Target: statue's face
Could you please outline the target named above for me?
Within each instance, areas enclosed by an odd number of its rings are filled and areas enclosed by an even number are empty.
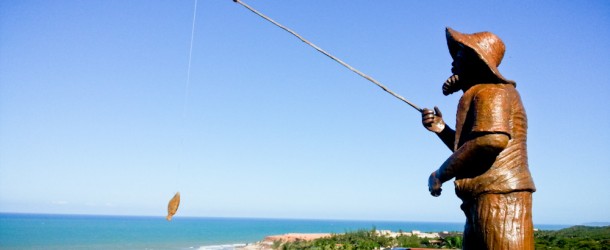
[[[460,47],[454,56],[454,60],[452,63],[452,70],[453,76],[448,79],[443,85],[443,93],[445,96],[460,90],[465,90],[477,82],[485,78],[487,74],[487,67],[485,64],[472,49],[465,47],[460,44]]]
[[[463,60],[460,58],[464,58],[463,57],[464,52],[461,48],[457,53],[452,64],[451,72],[456,75],[461,75],[459,74],[463,72]]]
[[[481,60],[477,56],[473,50],[466,48],[462,45],[460,45],[460,49],[457,52],[454,58],[452,65],[453,66],[451,70],[454,75],[458,75],[462,78],[470,78],[474,72],[477,72],[481,65]]]
[[[483,60],[477,55],[475,51],[467,47],[460,45],[460,49],[456,52],[452,66],[453,66],[451,70],[454,75],[458,75],[462,85],[464,81],[468,82],[469,84],[473,84],[479,82],[488,81],[491,79],[495,79],[493,74]]]

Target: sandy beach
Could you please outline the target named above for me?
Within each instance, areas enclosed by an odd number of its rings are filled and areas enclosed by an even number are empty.
[[[328,233],[286,233],[288,234],[266,236],[263,240],[255,243],[237,247],[234,249],[253,250],[268,250],[273,249],[274,242],[286,242],[305,241],[309,241],[332,236],[332,234]],[[380,235],[384,235],[390,237],[396,237],[400,235],[405,235],[409,236],[414,235],[420,238],[427,238],[432,239],[440,237],[440,236],[450,234],[446,231],[438,233],[427,233],[416,230],[409,232],[393,232],[389,230],[377,230],[376,233]]]
[[[272,249],[273,243],[278,241],[283,242],[308,241],[326,237],[330,237],[332,235],[329,233],[287,233],[289,234],[277,235],[273,235],[265,237],[262,241],[252,244],[248,244],[248,245],[235,248],[235,249],[252,250],[267,250]]]

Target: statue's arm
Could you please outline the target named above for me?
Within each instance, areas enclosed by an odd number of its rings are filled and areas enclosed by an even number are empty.
[[[472,164],[477,161],[494,160],[498,155],[507,145],[510,138],[507,134],[501,133],[490,133],[486,134],[483,134],[467,142],[452,154],[439,168],[436,172],[436,178],[438,178],[441,183],[445,182],[459,175],[463,175],[470,171],[485,171],[481,170],[468,169],[469,166],[476,166],[481,164]]]
[[[472,127],[470,130],[469,140],[459,147],[441,166],[437,172],[437,177],[442,183],[457,176],[464,176],[477,175],[487,170],[478,168],[490,167],[500,152],[505,149],[510,139],[510,130],[511,96],[507,90],[503,87],[499,87],[494,85],[480,89],[473,98],[472,105]]]
[[[456,177],[463,177],[476,176],[487,170],[493,163],[502,150],[506,148],[510,139],[510,127],[511,99],[507,92],[501,87],[492,86],[479,90],[473,98],[471,104],[472,116],[471,124],[469,130],[468,140],[457,149],[453,153],[438,169],[431,174],[428,180],[429,192],[434,196],[439,196],[442,190],[441,187],[444,182]]]
[[[455,131],[451,128],[449,126],[445,125],[445,126],[441,132],[435,134],[437,134],[437,135],[448,148],[453,152],[454,148],[455,138]]]
[[[498,155],[508,144],[509,136],[504,133],[489,133],[482,134],[464,144],[449,157],[439,168],[431,174],[428,180],[429,190],[432,196],[440,196],[442,189],[442,184],[451,179],[458,176],[466,176],[470,174],[485,171],[484,169],[472,169],[478,166],[491,166],[488,164],[480,164],[483,162],[493,162]]]

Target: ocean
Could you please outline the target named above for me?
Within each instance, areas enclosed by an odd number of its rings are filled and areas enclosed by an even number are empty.
[[[265,236],[289,233],[342,233],[362,229],[370,229],[374,227],[379,230],[406,231],[418,230],[424,232],[462,231],[464,223],[411,222],[331,220],[277,219],[242,218],[210,218],[176,217],[169,223],[162,217],[110,216],[86,215],[65,215],[19,214],[0,213],[0,249],[221,249],[225,250],[232,249],[235,244],[253,243],[262,240]],[[568,227],[564,225],[536,225],[538,229],[553,230]]]

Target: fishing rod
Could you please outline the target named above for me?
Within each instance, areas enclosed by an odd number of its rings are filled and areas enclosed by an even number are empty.
[[[259,16],[293,35],[299,39],[303,42],[309,45],[318,51],[357,74],[373,83],[388,93],[395,97],[404,102],[421,113],[424,110],[403,97],[397,94],[383,85],[379,82],[373,78],[365,74],[346,63],[334,56],[312,43],[307,40],[292,30],[282,25],[258,11],[246,4],[239,0],[234,0],[232,1],[238,3]]]

